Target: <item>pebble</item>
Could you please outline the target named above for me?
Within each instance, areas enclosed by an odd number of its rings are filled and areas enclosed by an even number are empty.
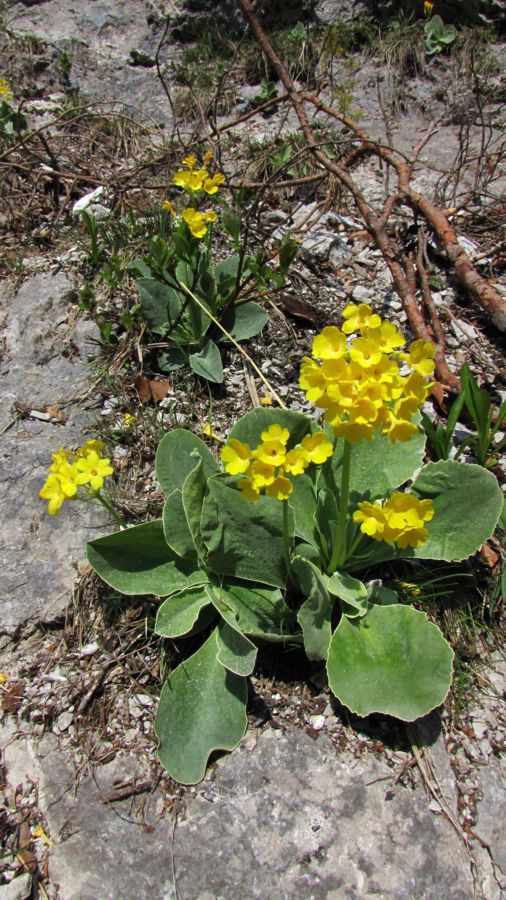
[[[59,716],[57,720],[57,725],[60,731],[66,731],[72,723],[73,719],[73,713],[70,711],[66,711]]]
[[[372,298],[375,292],[370,288],[361,285],[357,285],[352,292],[352,298],[357,302],[361,303],[366,302]]]
[[[310,718],[310,723],[312,728],[317,731],[321,730],[325,727],[326,719],[325,715],[311,715]]]

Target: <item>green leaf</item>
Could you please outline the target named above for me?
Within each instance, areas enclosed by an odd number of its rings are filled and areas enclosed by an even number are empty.
[[[238,215],[233,210],[224,210],[221,217],[222,224],[226,232],[232,237],[233,241],[238,242],[240,238],[240,233],[241,221]]]
[[[220,586],[215,584],[208,587],[208,594],[217,611],[231,627],[249,636],[273,642],[283,642],[292,638],[291,633],[295,623],[293,614],[286,604],[278,588],[260,588],[252,584],[247,586],[227,583]]]
[[[260,333],[268,320],[268,315],[264,308],[253,302],[249,302],[238,305],[229,307],[223,315],[221,319],[221,323],[224,327],[236,341],[244,341]]]
[[[318,492],[318,497],[314,515],[314,522],[320,537],[320,544],[325,550],[325,563],[328,563],[332,551],[333,537],[336,524],[338,520],[338,509],[336,499],[336,494],[322,487]]]
[[[138,278],[135,283],[138,290],[142,314],[150,330],[154,333],[163,333],[167,324],[171,327],[181,312],[182,297],[176,290],[161,282],[151,278]]]
[[[188,357],[183,350],[177,347],[171,347],[158,355],[158,366],[161,372],[172,372],[182,367],[187,363]]]
[[[208,549],[207,563],[211,570],[217,573],[280,587],[285,585],[286,571],[283,553],[283,527],[281,502],[263,495],[255,504],[245,500],[235,486],[236,480],[224,475],[216,475],[208,480],[208,492],[204,500],[201,522],[202,537]],[[293,536],[293,513],[291,513],[290,531]]]
[[[165,540],[171,549],[179,556],[185,559],[196,568],[198,559],[197,549],[190,530],[185,512],[181,490],[174,490],[166,499],[163,510],[163,527]]]
[[[361,716],[376,712],[395,716],[406,721],[412,721],[428,713],[444,701],[451,682],[453,653],[436,625],[428,621],[425,615],[411,607],[400,605],[372,606],[365,618],[351,620],[343,616],[331,640],[327,664],[329,684],[336,697],[351,710]]]
[[[154,629],[154,633],[167,638],[175,638],[184,636],[192,632],[203,610],[210,605],[209,597],[202,585],[198,588],[185,591],[170,597],[163,602],[158,609]]]
[[[87,557],[90,564],[105,582],[120,592],[133,595],[154,594],[158,596],[165,596],[193,585],[205,583],[207,579],[206,575],[180,559],[168,546],[164,538],[161,519],[156,519],[92,541],[87,544]]]
[[[401,485],[413,476],[422,463],[425,445],[425,435],[421,432],[409,442],[397,442],[392,444],[388,437],[376,433],[371,441],[363,440],[353,445],[351,460],[350,495],[350,506],[355,507],[357,502],[365,499],[372,500],[385,497],[394,489]],[[334,485],[340,485],[341,465],[344,445],[344,441],[341,439],[336,442],[336,448],[329,466],[325,466],[323,471],[327,481],[328,468],[333,473]],[[333,485],[329,484],[331,490]]]
[[[287,235],[282,240],[279,246],[278,254],[280,263],[280,270],[282,275],[286,274],[298,251],[299,245],[294,239]]]
[[[215,266],[211,270],[215,281],[219,298],[219,306],[224,306],[236,289],[237,282],[237,277],[241,260],[239,255],[232,255]]]
[[[299,413],[283,409],[266,409],[258,407],[252,410],[236,422],[229,434],[228,439],[237,439],[254,448],[261,442],[261,433],[271,425],[276,423],[290,430],[290,439],[287,446],[291,448],[300,442],[305,435],[311,433],[314,424],[310,418]]]
[[[326,583],[327,579],[312,563],[300,556],[293,558],[291,567],[299,582],[302,592],[307,598],[301,606],[297,616],[297,620],[302,629],[306,654],[310,660],[321,660],[326,658],[331,638],[331,618],[332,606]]]
[[[155,730],[160,743],[158,752],[161,763],[175,780],[185,784],[196,784],[203,778],[210,754],[216,750],[233,750],[246,732],[247,722],[246,711],[247,687],[245,678],[234,674],[223,667],[217,658],[218,650],[216,630],[211,635],[198,651],[178,666],[172,673],[162,689],[159,706],[155,722]]]
[[[311,476],[306,474],[294,477],[293,484],[293,490],[288,501],[290,508],[294,511],[295,527],[295,534],[309,543],[315,543],[314,524],[317,499],[315,487]]]
[[[203,461],[206,476],[219,472],[220,468],[208,447],[201,439],[186,429],[177,428],[164,435],[157,448],[155,465],[157,478],[163,491],[168,495],[177,489],[182,490],[185,479],[195,467],[196,459],[191,455],[195,449]]]
[[[349,608],[343,610],[349,618],[367,615],[369,594],[367,589],[361,581],[344,572],[335,571],[330,578],[328,584],[328,590],[330,594],[339,598]]]
[[[215,343],[209,339],[206,342],[202,350],[197,353],[190,354],[189,359],[190,365],[197,375],[209,381],[216,383],[223,383],[223,367],[220,352]]]
[[[224,621],[218,625],[217,634],[218,655],[217,659],[226,669],[238,675],[247,676],[253,672],[256,660],[257,652],[257,648],[247,637]]]
[[[203,460],[198,455],[198,451],[192,451],[197,457],[198,461],[195,467],[189,474],[185,480],[182,493],[183,505],[189,529],[198,554],[201,559],[205,558],[207,549],[202,538],[200,525],[202,508],[207,485],[207,477],[205,472]]]
[[[412,490],[423,499],[428,498],[433,501],[435,512],[433,519],[426,526],[429,532],[428,540],[413,552],[399,551],[399,555],[453,561],[465,559],[478,550],[493,533],[501,513],[503,500],[502,492],[494,475],[477,465],[448,460],[427,464],[416,478]]]

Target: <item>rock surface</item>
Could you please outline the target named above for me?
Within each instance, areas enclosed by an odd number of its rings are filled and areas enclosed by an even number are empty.
[[[1,633],[12,634],[29,623],[51,621],[68,606],[69,595],[75,576],[75,563],[84,557],[84,544],[106,520],[102,512],[91,505],[68,504],[68,517],[64,529],[58,518],[48,516],[46,503],[38,499],[51,459],[51,452],[62,446],[70,448],[82,442],[89,416],[82,407],[82,400],[92,380],[87,355],[95,355],[88,338],[96,335],[95,327],[82,320],[72,323],[72,284],[65,274],[42,273],[27,279],[17,291],[4,284],[0,294],[0,311],[3,321],[5,355],[1,363],[0,464],[0,516],[4,526],[0,544],[0,556],[3,573],[3,595]],[[47,407],[56,407],[57,415],[43,411]],[[61,425],[58,416],[67,420]]]

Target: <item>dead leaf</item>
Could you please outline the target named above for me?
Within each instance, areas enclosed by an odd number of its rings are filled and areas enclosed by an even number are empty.
[[[172,383],[168,380],[150,380],[139,374],[135,379],[135,386],[140,402],[145,403],[153,402],[157,403],[165,398]]]
[[[498,564],[500,560],[500,556],[498,552],[495,551],[488,541],[487,543],[483,545],[480,551],[480,562],[492,570],[493,574],[495,574],[494,570],[497,570]]]
[[[441,410],[445,413],[447,413],[447,408],[445,404],[445,386],[441,382],[435,381],[433,382],[431,390],[431,394],[435,399]]]
[[[2,706],[5,713],[16,713],[21,705],[22,704],[25,685],[25,681],[13,681],[8,683],[8,687],[2,691]]]
[[[284,313],[298,320],[311,324],[319,324],[320,318],[313,308],[310,307],[301,301],[290,296],[286,296],[279,302],[282,308]]]
[[[65,412],[56,405],[50,405],[43,407],[43,411],[44,411],[50,414],[52,419],[61,424],[66,424],[68,418]]]

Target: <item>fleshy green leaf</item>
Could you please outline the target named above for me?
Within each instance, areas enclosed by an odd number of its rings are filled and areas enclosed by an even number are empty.
[[[159,706],[155,722],[155,730],[160,742],[158,752],[161,763],[174,779],[184,784],[197,784],[204,776],[208,759],[213,750],[233,750],[243,737],[247,726],[246,708],[247,696],[246,679],[229,671],[217,660],[218,648],[216,630],[210,636],[197,652],[178,666],[172,673],[162,689]]]
[[[292,569],[299,581],[302,592],[307,598],[301,606],[297,616],[297,620],[302,629],[306,654],[310,660],[320,660],[326,658],[331,637],[331,618],[332,606],[326,582],[327,578],[310,562],[302,557],[298,556],[292,560]]]
[[[409,722],[426,714],[443,702],[447,694],[451,681],[453,653],[436,625],[428,621],[425,615],[411,607],[400,605],[372,606],[365,618],[349,620],[346,616],[342,617],[330,643],[327,665],[329,685],[340,702],[359,715],[366,716],[374,712],[392,715]]]
[[[428,540],[413,552],[414,557],[456,561],[467,558],[483,545],[493,533],[502,511],[503,495],[495,476],[478,465],[447,460],[427,464],[416,478],[412,490],[423,499],[428,498],[433,501],[435,512],[433,519],[426,526],[429,532]],[[411,555],[400,550],[399,555]]]
[[[307,473],[293,478],[293,490],[289,499],[289,505],[292,509],[294,513],[295,525],[295,534],[309,543],[315,543],[314,529],[314,525],[316,506],[316,493],[312,478]]]
[[[169,286],[152,278],[141,278],[136,280],[136,286],[139,292],[139,299],[143,317],[147,323],[150,330],[154,333],[164,333],[164,326],[173,324],[180,314],[182,303],[181,294]]]
[[[207,549],[202,538],[200,525],[202,508],[207,485],[207,477],[205,473],[203,460],[197,457],[198,461],[196,466],[189,474],[185,480],[182,493],[183,504],[189,529],[199,556],[202,560],[206,556]]]
[[[207,576],[182,560],[169,548],[164,538],[161,519],[157,519],[92,541],[87,544],[87,558],[94,569],[105,582],[122,593],[134,595],[153,594],[160,596],[166,596],[193,585],[206,583]]]
[[[212,571],[221,574],[280,587],[285,586],[286,570],[283,554],[283,530],[281,502],[268,497],[261,497],[255,504],[245,500],[235,486],[235,480],[225,475],[216,475],[208,480],[208,490],[203,504],[201,522],[202,537],[208,549],[207,563]],[[293,535],[293,514],[290,509],[290,531]]]
[[[376,433],[371,441],[363,440],[353,445],[351,461],[350,494],[350,505],[354,507],[359,499],[367,499],[372,500],[385,497],[393,490],[411,478],[421,465],[423,458],[426,438],[422,432],[406,443],[401,442],[391,443],[388,437]],[[344,441],[340,438],[337,442],[330,468],[333,473],[335,485],[340,486],[340,472]]]
[[[227,583],[223,585],[210,585],[206,591],[218,612],[231,627],[249,636],[273,642],[282,642],[292,639],[292,630],[294,626],[294,615],[283,600],[280,590],[276,588],[261,588],[253,584],[247,586]]]
[[[247,676],[252,673],[256,662],[257,648],[247,637],[224,621],[219,624],[217,631],[218,660],[226,669],[238,675]]]
[[[163,527],[165,540],[171,549],[177,554],[185,559],[196,567],[197,563],[197,553],[195,544],[192,535],[190,531],[183,504],[182,492],[179,490],[174,490],[167,498],[164,504],[163,513]]]
[[[339,598],[348,607],[343,610],[349,618],[353,618],[366,615],[368,607],[368,603],[369,593],[365,585],[359,580],[344,572],[335,571],[330,578],[328,584],[328,589],[331,594]]]
[[[163,637],[170,638],[182,637],[192,632],[203,610],[210,605],[210,600],[202,585],[200,588],[184,591],[165,600],[158,609],[154,629],[155,633]]]
[[[205,379],[214,383],[223,383],[223,368],[222,361],[219,349],[213,341],[209,339],[206,342],[202,350],[197,353],[190,354],[189,359],[190,365],[196,374]]]
[[[186,429],[177,428],[165,434],[158,446],[155,465],[157,477],[162,490],[169,496],[174,490],[182,490],[184,482],[191,471],[195,468],[196,459],[191,455],[196,449],[204,464],[204,470],[207,476],[220,471],[219,466],[208,447],[202,440]]]
[[[220,322],[236,341],[245,341],[258,334],[259,334],[268,321],[268,313],[260,306],[254,302],[250,302],[230,307],[223,315]]]

